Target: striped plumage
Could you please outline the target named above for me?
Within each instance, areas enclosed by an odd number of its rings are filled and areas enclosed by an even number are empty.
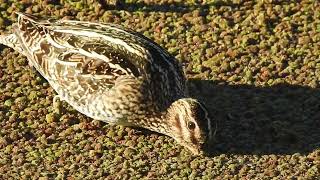
[[[0,36],[0,43],[4,44],[15,49],[27,57],[30,65],[35,67],[56,91],[61,99],[67,102],[78,111],[92,118],[114,124],[142,127],[168,135],[172,137],[195,153],[200,153],[206,143],[213,138],[214,131],[205,108],[199,101],[187,97],[185,85],[185,77],[179,63],[168,53],[152,41],[137,33],[114,24],[105,24],[66,20],[40,20],[30,15],[18,13],[18,23],[13,25],[13,34]]]

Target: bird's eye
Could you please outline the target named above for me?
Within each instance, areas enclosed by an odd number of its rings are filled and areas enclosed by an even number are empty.
[[[193,130],[195,127],[195,123],[190,121],[187,123],[187,126],[189,130]]]

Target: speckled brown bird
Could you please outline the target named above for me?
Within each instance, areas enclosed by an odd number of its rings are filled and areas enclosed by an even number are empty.
[[[18,22],[13,25],[13,33],[0,36],[0,42],[18,51],[27,57],[30,65],[34,67],[47,80],[57,93],[59,98],[67,102],[78,111],[92,118],[113,124],[128,126],[138,126],[170,136],[196,154],[202,153],[206,144],[213,139],[216,128],[214,123],[209,119],[208,112],[203,104],[195,99],[188,97],[185,85],[185,77],[181,66],[176,59],[158,45],[147,38],[133,31],[114,24],[107,24],[67,20],[41,20],[36,17],[26,14],[18,13]]]

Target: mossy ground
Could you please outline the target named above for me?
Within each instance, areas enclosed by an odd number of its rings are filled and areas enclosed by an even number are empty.
[[[285,1],[262,0],[256,2],[240,0],[195,1],[169,0],[141,1],[135,0],[115,1],[108,5],[108,1],[87,1],[27,0],[0,0],[0,27],[2,32],[8,31],[16,20],[15,10],[39,15],[93,21],[117,23],[142,33],[161,45],[185,64],[186,74],[190,79],[189,86],[191,94],[204,100],[211,112],[212,117],[219,122],[216,145],[212,149],[212,157],[194,156],[168,137],[144,130],[110,125],[90,119],[78,113],[64,102],[62,116],[55,116],[52,110],[52,99],[55,93],[45,80],[29,68],[26,58],[9,48],[1,47],[0,66],[0,179],[33,178],[52,179],[79,179],[83,177],[89,179],[105,177],[110,179],[130,177],[134,179],[146,178],[223,179],[268,179],[272,177],[279,179],[320,179],[320,92],[319,88],[320,72],[320,2],[311,0]]]

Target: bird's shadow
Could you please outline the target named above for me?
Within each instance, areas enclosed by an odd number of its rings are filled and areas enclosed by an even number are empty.
[[[253,6],[255,3],[248,1],[241,1],[237,2],[231,1],[217,0],[210,2],[201,1],[197,2],[189,3],[183,2],[164,2],[160,3],[152,2],[147,3],[145,2],[126,2],[123,0],[117,0],[116,3],[111,4],[106,3],[106,1],[100,0],[99,2],[105,10],[124,10],[130,12],[134,12],[138,11],[145,12],[168,12],[183,13],[187,13],[191,12],[195,10],[199,10],[201,14],[205,14],[209,11],[210,7],[218,8],[223,6],[233,8],[239,8],[245,6]],[[271,4],[280,5],[289,4],[292,2],[289,0],[285,0],[281,1],[275,1]]]
[[[304,154],[309,153],[320,147],[320,90],[302,86],[296,86],[285,84],[281,84],[269,87],[258,87],[246,85],[226,85],[226,83],[219,83],[208,80],[190,80],[188,86],[191,95],[202,100],[210,111],[212,119],[218,122],[218,129],[214,146],[210,147],[211,154],[229,154],[233,153],[238,154],[292,154],[297,153]]]
[[[154,4],[146,3],[122,3],[117,7],[116,8],[131,12],[137,11],[150,12],[171,12],[186,13],[191,12],[196,9],[203,10],[204,12],[207,11],[210,6],[220,6],[225,4],[221,2],[204,4],[199,3],[195,3],[191,5],[187,5],[183,3],[173,2],[171,3]]]
[[[241,1],[237,2],[220,0],[216,0],[212,2],[202,2],[202,1],[190,3],[184,2],[164,2],[160,3],[152,2],[126,2],[123,0],[119,0],[115,2],[117,3],[109,4],[104,1],[99,1],[102,6],[103,9],[108,10],[122,10],[130,12],[165,12],[182,13],[182,14],[191,12],[195,10],[199,10],[200,14],[205,15],[207,14],[211,6],[212,7],[218,8],[222,6],[234,8],[241,7],[242,7],[244,3],[247,3],[245,1]],[[283,4],[281,3],[276,3],[279,4]]]

